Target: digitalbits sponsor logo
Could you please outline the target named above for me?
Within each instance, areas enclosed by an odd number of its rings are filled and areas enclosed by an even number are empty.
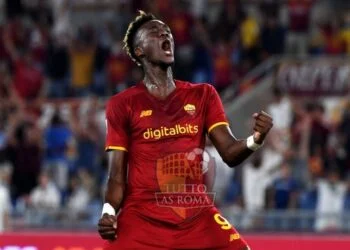
[[[215,161],[209,154],[209,153],[200,148],[196,148],[191,151],[186,153],[175,153],[157,160],[157,178],[160,189],[155,195],[157,203],[159,206],[172,208],[176,213],[182,217],[185,217],[187,208],[188,209],[207,207],[213,206],[215,197],[215,193],[211,191],[212,184],[211,181],[207,182],[207,179],[214,180]]]
[[[162,126],[158,128],[147,128],[143,133],[143,138],[147,140],[152,139],[158,140],[167,137],[171,137],[179,135],[185,135],[185,134],[189,135],[193,135],[198,133],[199,129],[198,125],[188,124],[180,125],[182,124],[177,124],[173,127],[170,127]]]

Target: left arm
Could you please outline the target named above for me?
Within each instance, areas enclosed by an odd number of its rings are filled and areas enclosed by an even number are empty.
[[[247,140],[237,140],[233,135],[229,127],[222,125],[216,127],[210,132],[209,136],[225,163],[231,167],[235,167],[241,163],[251,155],[254,151],[247,146]],[[255,143],[261,145],[273,125],[271,117],[267,113],[263,112],[253,114],[255,121],[253,138]]]

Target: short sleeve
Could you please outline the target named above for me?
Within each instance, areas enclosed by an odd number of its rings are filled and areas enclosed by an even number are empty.
[[[106,151],[113,150],[119,150],[128,151],[128,114],[126,105],[121,100],[115,97],[109,101],[106,108],[106,140],[105,149]]]
[[[208,84],[209,91],[207,104],[206,102],[207,109],[206,107],[205,128],[208,134],[209,133],[216,127],[222,125],[224,125],[228,126],[229,124],[224,111],[223,105],[219,96],[217,92],[213,86],[209,85]]]

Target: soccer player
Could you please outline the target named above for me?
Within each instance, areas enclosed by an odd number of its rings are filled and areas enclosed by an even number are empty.
[[[129,26],[124,39],[125,48],[131,59],[141,66],[144,72],[144,79],[136,85],[112,97],[107,105],[106,112],[107,135],[105,148],[108,152],[109,172],[102,215],[97,227],[101,237],[107,240],[105,250],[130,249],[199,249],[246,250],[250,248],[228,221],[223,218],[207,197],[203,180],[203,158],[201,154],[205,145],[206,134],[208,134],[223,160],[231,167],[238,165],[260,147],[272,126],[272,118],[264,112],[252,114],[255,121],[253,134],[245,140],[237,140],[232,134],[220,99],[215,89],[210,84],[194,84],[173,79],[171,66],[174,62],[174,42],[171,31],[167,25],[153,16],[140,11],[140,13]]]

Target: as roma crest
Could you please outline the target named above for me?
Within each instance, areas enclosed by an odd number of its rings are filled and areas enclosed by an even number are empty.
[[[195,105],[191,104],[187,104],[184,106],[184,110],[191,115],[194,115],[196,111],[196,109]]]

